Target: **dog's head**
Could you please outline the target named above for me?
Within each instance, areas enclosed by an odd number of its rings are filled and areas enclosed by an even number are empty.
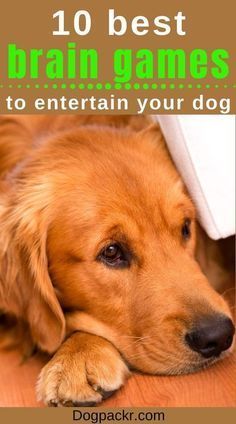
[[[22,272],[21,279],[17,278],[25,315],[30,324],[34,339],[43,350],[54,351],[70,331],[81,330],[96,334],[108,339],[118,348],[131,366],[152,373],[177,373],[194,371],[212,361],[231,346],[234,331],[227,304],[210,286],[200,269],[194,257],[196,233],[195,209],[168,154],[162,135],[157,127],[137,133],[128,131],[91,126],[66,132],[50,140],[32,153],[31,157],[14,176],[14,189],[5,213],[5,238],[8,231],[8,239],[4,252],[12,252],[11,260],[5,256],[5,268],[13,268],[17,256]]]

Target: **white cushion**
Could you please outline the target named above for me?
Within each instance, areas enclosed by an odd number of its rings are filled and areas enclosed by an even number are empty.
[[[223,238],[235,234],[235,117],[231,115],[157,115],[152,118],[158,119],[174,162],[182,177],[197,208],[199,221],[209,236],[213,239]]]

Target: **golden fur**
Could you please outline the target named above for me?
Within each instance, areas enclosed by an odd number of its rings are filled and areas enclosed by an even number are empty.
[[[77,116],[41,117],[1,117],[0,129],[0,309],[16,316],[31,335],[32,344],[54,355],[42,372],[38,384],[39,397],[49,404],[94,403],[101,401],[105,392],[112,392],[122,385],[129,373],[127,366],[155,374],[175,374],[197,370],[211,362],[192,352],[184,342],[184,335],[202,315],[218,313],[230,316],[229,308],[223,298],[211,287],[195,258],[196,235],[195,208],[185,189],[168,153],[161,133],[157,125],[150,126],[147,117],[87,117]],[[109,269],[97,259],[100,251],[110,240],[127,244],[133,253],[133,265],[124,269]],[[181,239],[181,225],[186,217],[192,221],[192,235],[189,241]]]

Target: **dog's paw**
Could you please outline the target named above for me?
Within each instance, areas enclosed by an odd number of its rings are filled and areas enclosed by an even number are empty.
[[[122,359],[118,351],[107,341],[95,336],[78,334],[80,343],[75,351],[75,343],[70,347],[70,339],[64,344],[49,362],[42,370],[38,379],[37,388],[38,399],[50,406],[93,406],[110,396],[115,391],[119,389],[124,383],[129,374],[128,368]],[[83,336],[87,343],[83,343]]]

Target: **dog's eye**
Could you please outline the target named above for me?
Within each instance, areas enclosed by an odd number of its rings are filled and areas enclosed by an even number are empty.
[[[128,258],[126,253],[122,247],[118,243],[114,243],[105,247],[98,256],[98,260],[102,261],[105,265],[117,268],[120,268],[127,267],[129,264]]]
[[[185,220],[182,226],[181,231],[182,237],[186,240],[188,240],[190,238],[191,234],[191,227],[190,229],[191,224],[191,220],[189,219],[185,219]]]

